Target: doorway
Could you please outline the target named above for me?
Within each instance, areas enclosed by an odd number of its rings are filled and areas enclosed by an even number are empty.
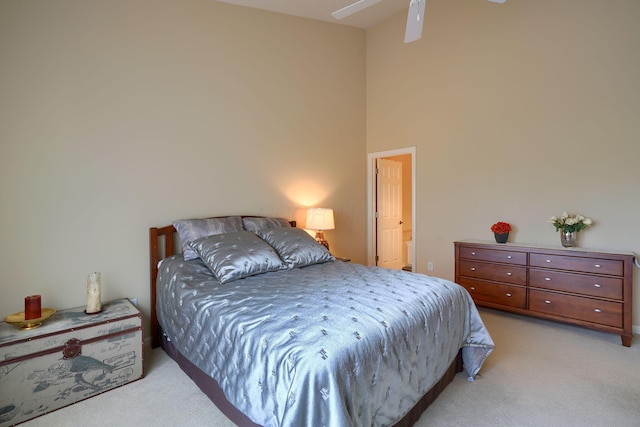
[[[368,154],[367,175],[367,198],[368,202],[367,217],[367,257],[368,265],[377,265],[385,267],[415,271],[415,246],[412,241],[415,234],[415,196],[416,192],[415,175],[416,151],[414,147]],[[401,172],[401,182],[399,190],[394,189],[396,177],[391,176],[399,165]],[[381,183],[380,165],[384,168],[391,167],[382,176]]]

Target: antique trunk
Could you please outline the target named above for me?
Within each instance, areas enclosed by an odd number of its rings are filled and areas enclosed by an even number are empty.
[[[15,325],[2,322],[0,326],[0,427],[14,425],[136,380],[143,377],[143,348],[142,315],[126,298],[104,303],[102,311],[96,314],[86,315],[83,307],[58,311],[42,322],[41,326],[24,331]]]

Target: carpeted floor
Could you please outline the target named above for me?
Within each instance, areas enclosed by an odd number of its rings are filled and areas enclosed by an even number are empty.
[[[630,349],[620,345],[620,337],[576,327],[488,310],[481,309],[481,315],[496,344],[496,350],[489,356],[476,382],[468,383],[463,373],[459,374],[443,393],[422,416],[416,427],[456,426],[493,427],[499,426],[610,427],[640,426],[640,338],[636,337]],[[145,353],[146,378],[27,422],[24,427],[77,426],[209,426],[222,427],[233,426],[163,351],[158,349]]]

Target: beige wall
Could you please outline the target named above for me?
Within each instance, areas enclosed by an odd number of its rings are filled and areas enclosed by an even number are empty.
[[[3,316],[23,309],[24,295],[41,294],[44,306],[61,309],[85,304],[86,277],[92,271],[101,271],[104,299],[138,297],[141,308],[148,314],[148,227],[165,225],[178,218],[231,214],[256,214],[284,216],[304,222],[304,206],[333,207],[337,229],[326,233],[335,254],[365,262],[365,34],[363,30],[232,6],[210,0],[118,0],[114,1],[58,0],[5,0],[0,5],[0,312]]]
[[[581,213],[594,219],[596,225],[579,234],[580,247],[640,251],[640,121],[638,117],[640,110],[640,2],[620,0],[509,1],[501,5],[479,0],[434,0],[427,2],[423,39],[410,45],[402,42],[406,14],[399,14],[367,32],[367,152],[375,152],[411,146],[417,146],[417,199],[414,243],[418,272],[426,272],[427,261],[434,261],[436,275],[451,279],[454,273],[453,242],[458,239],[493,239],[489,226],[500,220],[510,222],[514,228],[509,241],[523,243],[559,244],[559,237],[547,220],[551,215],[560,215],[564,210]],[[640,325],[640,270],[634,269],[634,325]]]

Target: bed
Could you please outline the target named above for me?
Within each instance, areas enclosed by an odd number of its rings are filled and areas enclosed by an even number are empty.
[[[228,418],[240,426],[412,426],[427,407],[463,368],[471,381],[495,346],[466,290],[453,282],[420,274],[339,261],[301,229],[281,218],[234,216],[179,221],[150,229],[151,309],[151,333],[154,347],[161,345]],[[213,226],[201,227],[207,220]]]

